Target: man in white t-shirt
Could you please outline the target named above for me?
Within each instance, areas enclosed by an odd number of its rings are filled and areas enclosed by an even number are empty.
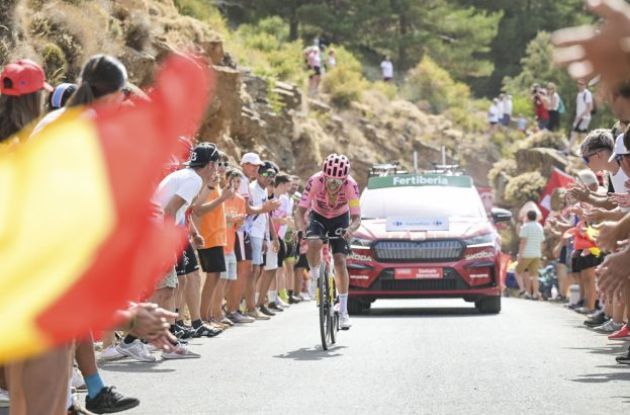
[[[243,243],[238,245],[237,249],[244,249],[240,257],[245,258],[244,265],[239,268],[239,272],[243,273],[239,277],[246,281],[245,286],[240,289],[243,291],[240,295],[244,295],[248,312],[248,316],[260,320],[268,319],[269,317],[259,312],[256,308],[255,296],[256,290],[256,277],[253,272],[252,263],[251,226],[253,219],[256,215],[261,215],[276,209],[279,205],[279,201],[266,201],[260,206],[255,206],[252,202],[252,195],[250,189],[250,181],[256,181],[258,176],[258,171],[260,167],[264,165],[258,154],[250,152],[243,155],[240,163],[245,177],[241,181],[241,185],[239,189],[239,194],[244,197],[247,203],[246,208],[248,216],[243,234],[244,238]]]
[[[488,122],[490,126],[490,130],[491,132],[496,130],[496,127],[499,121],[499,117],[498,112],[499,112],[498,105],[499,101],[498,98],[494,98],[488,111]]]
[[[542,249],[542,244],[544,241],[544,232],[542,227],[537,220],[537,214],[534,210],[527,211],[527,221],[521,228],[519,233],[520,243],[519,241],[518,262],[516,269],[516,278],[521,288],[521,292],[527,298],[539,299],[538,271],[541,265]],[[527,276],[523,278],[524,272],[527,272]]]
[[[380,65],[382,72],[382,77],[384,82],[391,82],[394,76],[394,71],[393,64],[390,59],[389,56],[386,56]]]
[[[592,93],[587,88],[586,80],[581,80],[577,82],[578,92],[576,99],[576,115],[572,126],[572,130],[568,150],[570,151],[577,137],[580,142],[584,137],[584,136],[588,131],[591,119],[591,113],[594,107],[594,102]]]
[[[175,220],[178,226],[189,227],[190,240],[178,260],[175,273],[180,277],[186,276],[186,285],[190,285],[187,297],[191,300],[187,301],[193,325],[194,337],[205,336],[210,337],[218,335],[218,331],[203,324],[200,315],[200,279],[196,257],[192,245],[203,246],[203,240],[192,223],[187,224],[186,211],[197,197],[204,184],[209,182],[216,174],[216,163],[219,159],[219,152],[214,144],[203,143],[196,146],[192,152],[186,168],[173,172],[163,179],[158,186],[154,200],[160,206],[165,216]],[[178,278],[171,272],[159,283],[152,299],[162,307],[169,310],[175,310],[175,289],[178,284]],[[180,342],[172,353],[163,354],[163,358],[167,359],[199,357],[199,355],[190,351]],[[171,332],[178,333],[182,329],[171,324]]]

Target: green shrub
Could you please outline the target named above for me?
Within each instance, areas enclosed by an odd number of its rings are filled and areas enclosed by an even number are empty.
[[[540,200],[540,195],[546,185],[547,180],[538,172],[527,172],[515,177],[511,178],[508,183],[505,190],[505,200],[513,207],[519,207],[528,201],[532,201],[536,202]]]
[[[331,102],[335,105],[341,108],[347,108],[352,102],[360,100],[363,91],[369,87],[369,83],[362,75],[362,66],[358,59],[350,52],[343,47],[335,46],[335,52],[337,61],[337,65],[323,76],[321,87],[323,92],[330,94]]]
[[[46,43],[41,52],[43,59],[43,68],[46,74],[46,78],[50,84],[56,84],[63,81],[68,68],[68,63],[64,54],[60,47],[53,43]]]
[[[435,63],[427,54],[416,67],[409,72],[402,90],[402,96],[413,102],[426,101],[430,104],[432,112],[438,114],[443,112],[450,108],[456,107],[465,108],[470,99],[470,90],[468,86],[462,83],[454,81],[450,76],[448,72]]]
[[[398,94],[398,90],[395,84],[391,82],[387,83],[382,81],[379,81],[372,83],[371,88],[380,92],[387,97],[390,101],[395,99]]]
[[[516,174],[517,165],[515,160],[511,158],[506,158],[498,161],[493,164],[493,166],[488,173],[488,179],[489,183],[494,184],[497,178],[501,172],[505,173],[507,176],[512,177]]]
[[[530,136],[525,140],[521,143],[520,148],[536,148],[540,147],[547,148],[551,148],[559,150],[563,150],[567,148],[568,142],[565,136],[560,132],[551,132],[546,130],[542,130]]]
[[[189,16],[201,21],[208,23],[211,29],[217,32],[224,34],[228,33],[227,23],[215,5],[214,0],[174,0],[175,5],[180,13],[183,15]]]

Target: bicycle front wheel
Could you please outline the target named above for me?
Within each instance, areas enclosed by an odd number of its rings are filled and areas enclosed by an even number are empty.
[[[320,333],[323,350],[328,350],[330,343],[330,331],[331,327],[330,320],[330,315],[331,307],[329,299],[329,290],[326,276],[322,266],[322,270],[318,279],[318,292],[319,314],[319,321]]]

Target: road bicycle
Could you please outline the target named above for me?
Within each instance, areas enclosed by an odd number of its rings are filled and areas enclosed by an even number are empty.
[[[338,301],[335,280],[335,273],[332,255],[322,255],[322,260],[319,275],[317,282],[317,290],[316,297],[319,314],[319,328],[323,350],[328,350],[330,346],[336,343],[339,326],[339,312],[335,306]],[[322,237],[318,236],[308,236],[303,238],[306,240],[323,240],[325,247],[332,240],[337,240],[343,238],[338,235],[331,236],[327,235]]]

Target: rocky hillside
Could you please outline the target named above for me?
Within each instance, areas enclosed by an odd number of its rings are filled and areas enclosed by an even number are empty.
[[[411,102],[400,99],[390,100],[384,93],[374,89],[365,90],[361,98],[342,110],[333,106],[325,95],[310,100],[301,91],[303,87],[276,81],[272,83],[234,62],[224,47],[223,39],[210,24],[181,14],[172,0],[3,0],[0,7],[0,65],[19,57],[28,57],[42,63],[52,83],[75,79],[83,62],[93,53],[108,53],[119,57],[128,68],[131,80],[142,87],[150,85],[156,67],[168,53],[178,50],[192,50],[207,57],[217,74],[217,89],[200,132],[200,139],[219,143],[236,160],[242,152],[252,150],[277,161],[283,169],[305,176],[313,172],[327,153],[344,152],[354,161],[355,177],[364,184],[367,170],[372,163],[399,161],[407,168],[411,168],[413,151],[418,151],[420,167],[426,168],[440,160],[440,148],[443,144],[449,151],[449,162],[454,158],[466,167],[479,185],[488,185],[488,171],[501,156],[500,147],[486,137],[466,134],[445,116],[428,114]]]

